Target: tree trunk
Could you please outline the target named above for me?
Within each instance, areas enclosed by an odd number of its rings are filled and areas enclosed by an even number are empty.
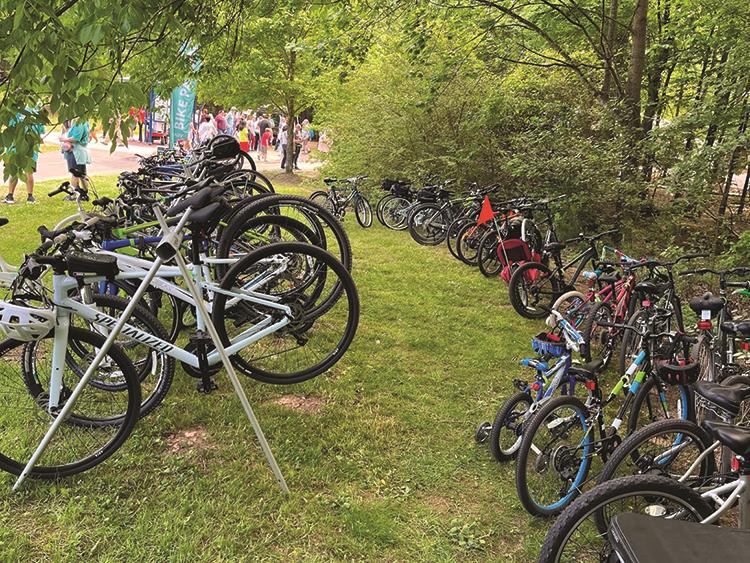
[[[609,98],[615,63],[614,57],[617,26],[618,4],[618,0],[610,0],[609,12],[607,22],[605,58],[606,57],[605,63],[606,65],[602,88],[602,98],[605,102]]]
[[[637,0],[631,28],[631,50],[625,92],[625,108],[624,123],[630,130],[630,137],[631,141],[630,150],[625,163],[625,169],[622,176],[626,179],[633,178],[636,174],[639,159],[637,154],[639,142],[643,137],[643,131],[641,127],[641,108],[640,99],[643,79],[646,62],[646,55],[648,0]]]
[[[287,136],[286,159],[285,172],[288,174],[294,174],[294,169],[295,141],[294,119],[296,112],[296,97],[290,96],[287,100]],[[296,52],[293,48],[289,53],[287,75],[289,82],[294,82],[296,67]]]
[[[285,172],[292,175],[294,172],[294,157],[296,148],[295,146],[294,123],[296,109],[294,98],[287,101],[287,135],[286,156]]]
[[[724,66],[728,60],[729,50],[727,47],[723,52],[719,64],[719,69],[717,72],[716,83],[717,81],[716,90],[717,94],[722,88],[722,82]],[[715,117],[709,127],[706,136],[705,145],[710,147],[715,144],[718,127]],[[714,111],[718,110],[721,111],[728,106],[730,95],[730,90],[724,87],[724,91],[719,98],[719,103],[715,106]]]
[[[647,101],[641,126],[644,138],[657,125],[656,120],[660,99],[660,92],[662,88],[662,77],[668,61],[671,48],[671,37],[667,28],[670,18],[670,9],[669,0],[665,0],[664,12],[659,14],[658,39],[659,45],[652,65],[648,72],[647,91]],[[653,154],[649,154],[644,157],[643,168],[643,176],[645,181],[650,181],[652,176],[653,162],[654,158]]]

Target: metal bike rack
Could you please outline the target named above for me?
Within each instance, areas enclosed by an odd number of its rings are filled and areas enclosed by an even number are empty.
[[[174,250],[174,258],[200,314],[205,320],[205,327],[210,336],[248,419],[251,424],[268,463],[283,493],[288,494],[289,489],[251,406],[243,387],[229,358],[207,310],[206,305],[179,250],[182,239],[182,232],[193,210],[189,207],[174,229],[170,230],[160,210],[155,207],[155,213],[161,227],[163,236],[163,244],[169,244]],[[164,261],[158,254],[156,259],[131,299],[117,323],[108,335],[103,345],[53,422],[13,486],[13,492],[18,489],[34,468],[61,424],[66,420],[76,401],[99,367],[143,296]]]

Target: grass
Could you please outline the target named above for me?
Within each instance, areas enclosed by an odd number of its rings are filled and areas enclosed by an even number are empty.
[[[485,447],[474,445],[474,426],[490,418],[510,391],[512,378],[525,373],[517,361],[529,353],[529,339],[539,325],[521,320],[507,304],[505,286],[457,263],[444,248],[418,247],[407,234],[388,231],[377,224],[363,231],[349,215],[345,220],[354,251],[354,274],[363,307],[357,338],[344,359],[332,371],[310,382],[283,388],[247,381],[246,389],[293,493],[285,498],[279,491],[227,379],[219,374],[219,391],[207,397],[194,392],[194,380],[178,370],[170,395],[158,410],[140,423],[125,446],[104,464],[87,473],[53,483],[29,482],[19,494],[10,493],[12,477],[0,474],[0,552],[3,560],[206,561],[269,560],[321,561],[342,560],[418,561],[493,560],[529,561],[535,559],[548,523],[527,517],[516,497],[513,466],[496,464]],[[10,217],[11,224],[0,229],[0,254],[15,264],[39,242],[34,228],[73,213],[73,205],[45,197],[56,182],[38,182],[39,206],[0,206],[0,216]],[[278,399],[291,394],[316,398],[314,409],[289,408],[299,402]],[[279,191],[311,192],[311,182],[284,186],[282,176],[275,180]],[[100,191],[113,190],[114,177],[97,178]]]

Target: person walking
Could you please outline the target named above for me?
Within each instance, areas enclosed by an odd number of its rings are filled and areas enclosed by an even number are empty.
[[[146,117],[146,111],[144,107],[140,107],[138,111],[137,117],[138,125],[138,138],[139,142],[144,142],[144,128]]]
[[[249,132],[247,128],[245,120],[240,120],[237,125],[237,129],[235,133],[235,136],[239,142],[240,148],[243,152],[248,153],[250,150]]]
[[[69,171],[71,175],[71,184],[74,188],[83,187],[84,190],[88,191],[89,183],[87,176],[87,165],[92,161],[87,148],[90,135],[90,130],[88,122],[74,119],[70,128],[60,139],[63,155],[67,163]],[[71,196],[67,196],[67,200],[75,199]]]
[[[272,141],[273,134],[271,128],[267,127],[261,136],[260,145],[260,155],[259,160],[268,162],[268,148]]]
[[[227,130],[227,134],[233,136],[235,133],[235,126],[236,116],[237,110],[233,106],[226,115]]]
[[[211,119],[210,115],[207,114],[202,117],[202,121],[198,129],[198,140],[201,145],[207,142],[215,136],[216,136],[216,129]]]
[[[19,112],[15,117],[9,121],[8,126],[13,127],[23,123],[26,134],[32,132],[39,137],[39,141],[35,143],[32,154],[33,162],[32,168],[26,172],[24,179],[27,191],[27,204],[36,204],[37,202],[33,195],[34,185],[34,179],[33,175],[36,171],[39,154],[39,148],[41,144],[41,136],[44,132],[44,126],[40,124],[36,124],[29,126],[25,124],[26,116]],[[10,177],[8,183],[8,193],[3,202],[7,204],[15,204],[14,195],[19,179],[18,177]],[[6,154],[11,154],[15,153],[15,147],[12,145],[6,149]],[[36,109],[26,108],[27,114],[36,113]]]
[[[227,134],[228,125],[225,112],[222,109],[215,118],[215,123],[218,134]]]
[[[298,163],[301,151],[302,151],[304,139],[304,133],[301,125],[297,124],[295,127],[295,134],[294,138],[295,142],[294,165],[294,170],[300,170]]]

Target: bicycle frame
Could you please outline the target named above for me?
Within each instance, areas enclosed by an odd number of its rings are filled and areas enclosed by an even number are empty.
[[[699,523],[704,524],[715,524],[721,516],[731,508],[736,500],[739,499],[740,519],[740,529],[750,529],[750,475],[740,475],[738,479],[703,492],[701,496],[719,505],[713,513]],[[723,446],[719,441],[715,441],[710,447],[702,452],[678,481],[684,483],[701,463],[718,448]],[[720,497],[726,493],[730,493],[726,500]]]

